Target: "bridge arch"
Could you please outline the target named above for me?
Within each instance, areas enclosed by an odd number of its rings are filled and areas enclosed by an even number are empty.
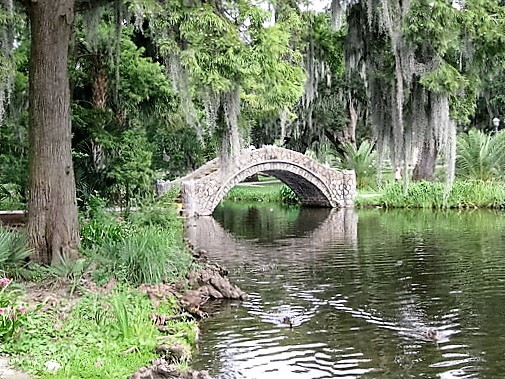
[[[356,184],[354,171],[350,170],[339,171],[323,165],[312,159],[298,152],[274,146],[267,146],[259,149],[251,149],[243,150],[239,157],[233,162],[225,167],[221,166],[219,158],[211,161],[187,176],[178,180],[181,185],[181,194],[185,211],[188,216],[211,215],[218,204],[232,188],[246,178],[259,172],[264,172],[277,178],[290,187],[297,195],[303,205],[326,207],[341,207],[352,206],[356,193]]]
[[[327,184],[315,173],[308,168],[293,162],[281,160],[270,160],[252,164],[231,175],[215,195],[211,203],[213,210],[233,187],[247,178],[260,172],[263,172],[277,178],[290,187],[296,194],[302,204],[310,206],[333,207],[337,205],[332,203],[331,191]]]

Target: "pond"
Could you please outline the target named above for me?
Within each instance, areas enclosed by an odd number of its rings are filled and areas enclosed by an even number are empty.
[[[230,269],[230,278],[249,294],[247,301],[218,303],[211,312],[212,316],[201,323],[201,340],[194,367],[208,370],[216,378],[444,378],[497,378],[505,375],[505,214],[498,212],[480,211],[360,210],[337,210],[284,207],[268,204],[226,204],[218,207],[214,215],[194,220],[188,228],[188,236],[194,244],[207,250],[210,259]]]

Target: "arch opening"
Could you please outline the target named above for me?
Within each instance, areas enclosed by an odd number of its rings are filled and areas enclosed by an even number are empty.
[[[211,202],[211,208],[208,213],[211,214],[217,206],[231,189],[248,177],[261,172],[266,173],[277,178],[290,187],[298,197],[303,206],[324,207],[336,207],[331,200],[331,192],[325,182],[314,173],[302,166],[289,161],[277,160],[269,160],[257,164],[253,164],[239,171],[230,177],[221,187]]]
[[[323,207],[330,207],[332,206],[329,200],[319,188],[311,182],[300,175],[284,170],[271,170],[263,172],[278,179],[288,186],[297,196],[303,206]]]

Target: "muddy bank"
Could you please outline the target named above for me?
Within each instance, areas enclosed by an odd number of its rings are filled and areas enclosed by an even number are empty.
[[[165,358],[154,359],[150,367],[143,367],[136,372],[136,373],[129,377],[129,379],[173,379],[177,378],[182,379],[212,379],[207,371],[198,371],[190,370],[181,373],[175,365]]]

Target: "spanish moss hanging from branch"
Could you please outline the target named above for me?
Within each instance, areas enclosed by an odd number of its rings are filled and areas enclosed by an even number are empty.
[[[228,92],[222,94],[222,100],[221,100],[224,112],[224,119],[222,144],[221,153],[220,151],[222,166],[225,172],[233,169],[241,150],[242,140],[239,128],[240,100],[240,89],[238,86]]]
[[[168,62],[167,67],[167,75],[171,78],[174,91],[179,94],[180,100],[179,108],[186,124],[194,129],[200,142],[204,140],[203,136],[204,132],[198,120],[197,112],[191,95],[188,71],[182,66],[179,52],[174,52],[165,57]]]
[[[14,47],[13,16],[13,4],[12,0],[1,0],[0,3],[0,126],[1,126],[4,118],[6,105],[9,103],[13,84],[14,74],[14,67],[12,55],[13,45]]]
[[[313,123],[314,111],[319,94],[320,86],[331,87],[331,72],[326,62],[319,58],[316,43],[310,35],[305,52],[304,66],[305,64],[306,77],[303,94],[300,100],[298,108],[298,117],[297,121],[292,123],[293,128],[291,135],[293,141],[289,147],[292,149],[302,152],[311,147],[312,139],[324,140],[324,130]],[[314,138],[308,138],[309,134],[314,136]]]
[[[436,57],[418,57],[417,46],[406,39],[402,29],[406,22],[411,6],[410,1],[392,0],[369,0],[350,5],[348,24],[349,28],[346,59],[348,74],[358,76],[363,80],[367,93],[369,114],[381,162],[389,153],[393,167],[403,166],[405,173],[406,184],[409,176],[407,170],[414,163],[418,166],[435,160],[438,150],[446,156],[448,187],[452,184],[454,169],[455,124],[451,119],[448,97],[442,93],[433,93],[420,84],[420,79],[428,72],[437,68]],[[426,154],[430,155],[431,160],[427,159]]]

